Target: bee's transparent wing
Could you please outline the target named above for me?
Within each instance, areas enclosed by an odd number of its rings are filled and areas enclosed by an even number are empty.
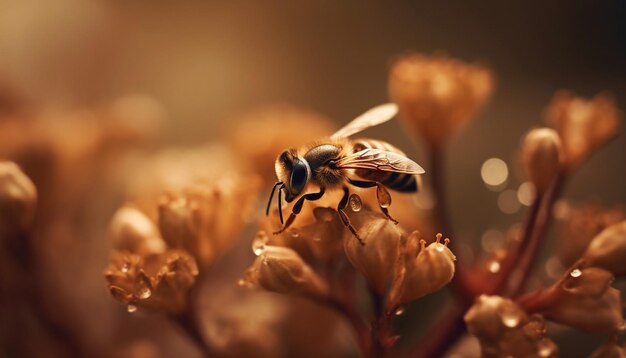
[[[342,158],[336,162],[336,167],[342,169],[363,169],[376,171],[393,172],[403,174],[425,174],[424,169],[412,160],[400,154],[379,149],[368,148],[363,150]]]
[[[398,111],[397,105],[393,103],[382,104],[367,111],[353,120],[345,126],[332,135],[331,138],[334,139],[347,137],[371,127],[378,125],[387,121],[394,117]]]

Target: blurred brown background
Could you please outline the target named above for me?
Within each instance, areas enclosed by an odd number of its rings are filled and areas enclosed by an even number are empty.
[[[479,60],[492,66],[497,76],[497,89],[492,102],[468,130],[454,141],[450,154],[452,210],[458,226],[477,231],[492,223],[489,217],[498,214],[495,195],[485,190],[479,175],[480,164],[493,155],[512,162],[521,135],[531,126],[541,124],[543,109],[556,89],[567,88],[587,97],[605,89],[613,93],[622,109],[626,102],[626,4],[621,1],[538,1],[515,4],[492,1],[473,3],[447,1],[430,4],[409,1],[383,2],[341,1],[298,2],[274,1],[255,2],[169,1],[0,0],[0,75],[8,85],[16,86],[32,100],[55,103],[95,103],[130,93],[148,94],[161,102],[168,114],[165,135],[168,142],[193,144],[220,137],[221,129],[233,114],[267,102],[284,101],[319,111],[343,123],[373,104],[385,101],[388,64],[393,56],[411,50],[430,53],[440,51],[470,61]],[[624,159],[626,140],[623,136],[592,159],[568,188],[575,197],[597,196],[609,204],[626,201]],[[389,124],[369,133],[394,142],[419,159],[419,154],[397,124]],[[469,199],[493,196],[493,205],[475,217],[477,202]]]
[[[0,0],[0,88],[15,88],[29,102],[54,106],[99,104],[133,92],[148,95],[160,102],[167,113],[164,134],[165,143],[196,144],[219,138],[236,113],[268,102],[287,102],[318,111],[344,123],[367,108],[387,100],[387,72],[391,58],[406,51],[433,52],[441,51],[468,61],[480,61],[491,65],[497,77],[497,87],[491,103],[470,127],[453,141],[449,155],[450,206],[455,225],[464,236],[478,238],[485,229],[496,225],[500,230],[522,217],[524,210],[515,215],[502,214],[496,205],[497,194],[486,189],[480,178],[480,166],[489,157],[500,157],[514,166],[519,140],[528,128],[542,123],[542,111],[556,90],[567,88],[586,98],[606,89],[614,95],[620,108],[626,108],[626,1],[527,1],[516,4],[499,1],[468,2],[442,1],[432,5],[413,1],[321,1],[311,2],[265,1],[55,0]],[[606,205],[626,203],[626,137],[620,137],[593,157],[567,187],[567,196],[579,200],[596,198]],[[395,121],[367,133],[394,143],[419,160],[420,152]],[[508,186],[516,189],[521,178],[514,175]]]

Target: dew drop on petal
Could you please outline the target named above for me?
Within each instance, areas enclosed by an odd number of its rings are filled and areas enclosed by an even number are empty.
[[[394,314],[397,316],[403,315],[405,311],[405,308],[403,307],[401,307],[397,309]]]
[[[258,256],[262,254],[265,251],[266,245],[269,239],[267,235],[264,233],[258,233],[252,244],[252,249],[255,255]]]
[[[129,272],[130,268],[130,264],[127,262],[126,262],[122,265],[121,270],[124,274],[125,273]]]
[[[362,208],[362,201],[360,197],[356,194],[351,194],[349,199],[349,203],[350,207],[353,212],[359,212]]]
[[[576,278],[581,276],[582,275],[582,271],[579,269],[575,269],[570,272],[570,276]]]
[[[391,204],[391,196],[387,189],[381,185],[380,184],[377,188],[377,197],[380,207],[384,208],[388,208]]]
[[[149,298],[152,294],[150,280],[142,270],[137,276],[135,280],[134,292],[135,296],[141,299],[145,299]]]
[[[553,343],[552,342],[546,339],[544,339],[538,343],[537,348],[537,352],[540,357],[548,357],[552,356],[555,352],[555,348]]]
[[[296,230],[292,230],[291,233],[292,238],[298,238],[300,235],[298,231]]]
[[[497,261],[494,260],[489,264],[488,269],[491,273],[495,273],[499,272],[501,268],[501,264]]]
[[[519,314],[519,313],[514,310],[507,310],[501,313],[501,318],[502,322],[506,327],[513,328],[518,326],[520,322],[521,318]]]
[[[137,311],[137,306],[132,304],[128,304],[127,307],[127,312],[132,313],[136,311]]]

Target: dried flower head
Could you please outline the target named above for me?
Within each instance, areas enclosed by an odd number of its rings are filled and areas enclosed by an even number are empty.
[[[619,132],[619,113],[612,98],[606,94],[600,94],[589,100],[578,97],[567,91],[559,91],[555,95],[546,109],[547,122],[558,132],[561,138],[565,155],[565,165],[570,168],[578,165],[592,153],[605,144]]]
[[[185,308],[187,301],[186,296],[189,289],[194,285],[198,270],[194,258],[181,251],[170,250],[163,253],[144,256],[121,251],[117,251],[113,253],[110,264],[105,274],[111,295],[118,301],[128,305],[128,311],[132,312],[139,307],[154,311],[175,314],[179,313]]]
[[[329,288],[326,282],[320,277],[315,272],[295,251],[290,248],[270,245],[265,245],[269,240],[265,232],[262,231],[257,234],[253,244],[253,250],[257,256],[251,267],[246,271],[245,276],[239,283],[243,285],[254,285],[262,287],[269,291],[286,294],[299,295],[309,297],[324,297],[328,295]]]
[[[548,188],[556,176],[560,168],[563,156],[560,139],[556,131],[546,128],[532,129],[526,136],[522,148],[522,152],[521,156],[523,165],[527,175],[539,194],[544,193]]]
[[[437,234],[435,242],[426,246],[426,241],[422,239],[417,231],[406,237],[401,240],[400,256],[397,264],[394,283],[387,304],[388,310],[392,310],[421,297],[439,290],[451,281],[455,272],[455,256],[448,247],[448,238],[441,244],[442,234]]]
[[[466,125],[469,121],[484,105],[490,96],[493,88],[493,76],[490,70],[485,67],[468,64],[442,55],[430,56],[419,54],[409,54],[396,60],[392,66],[389,77],[389,92],[391,100],[398,104],[402,118],[413,132],[421,134],[428,143],[432,146],[440,145],[453,134]]]
[[[237,125],[232,132],[231,142],[240,158],[246,158],[258,174],[271,181],[275,175],[273,168],[277,154],[288,148],[296,147],[320,137],[329,136],[334,130],[334,126],[330,120],[322,115],[293,107],[289,105],[270,105],[242,114],[237,120]]]
[[[554,214],[559,217],[557,224],[557,252],[560,260],[564,267],[568,267],[575,263],[584,253],[592,239],[598,235],[604,229],[625,219],[626,215],[621,207],[606,208],[594,203],[581,205],[572,205],[562,200],[557,206],[558,210]]]
[[[568,271],[560,280],[550,287],[530,294],[520,299],[520,304],[528,312],[540,313],[550,320],[567,325],[589,332],[613,332],[623,329],[625,324],[622,314],[622,307],[619,290],[611,287],[615,277],[609,272],[603,269],[592,267],[579,267]]]
[[[0,161],[0,234],[13,233],[28,230],[33,223],[37,201],[37,190],[32,182],[20,169],[14,162],[4,162]]]
[[[477,337],[480,343],[483,357],[504,357],[508,356],[525,357],[557,357],[558,349],[554,342],[547,337],[545,325],[542,317],[538,315],[528,316],[525,311],[512,301],[499,296],[491,296],[481,295],[467,312],[464,318],[469,332]]]
[[[343,241],[346,256],[354,268],[365,277],[370,287],[380,295],[384,295],[390,287],[394,277],[396,263],[399,253],[399,246],[402,233],[397,226],[383,215],[369,210],[363,210],[350,216],[362,242],[358,240],[346,230]]]
[[[591,266],[598,267],[611,271],[614,275],[620,275],[626,273],[626,220],[605,229],[594,238],[589,245],[586,252],[583,256],[583,260]]]

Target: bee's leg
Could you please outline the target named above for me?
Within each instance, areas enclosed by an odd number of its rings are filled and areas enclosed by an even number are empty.
[[[343,209],[347,206],[348,201],[349,197],[349,189],[346,187],[343,188],[344,194],[342,198],[338,205],[337,210],[339,216],[343,223],[351,232],[359,242],[363,245],[366,243],[361,239],[357,233],[356,229],[354,227],[351,223],[349,218]]]
[[[378,182],[368,181],[361,181],[348,179],[349,183],[357,187],[366,188],[377,187],[377,198],[379,206],[384,215],[390,220],[396,224],[399,222],[390,216],[388,208],[391,203],[391,196],[385,186]]]
[[[318,200],[323,196],[325,192],[325,188],[321,187],[319,192],[315,193],[311,193],[303,195],[300,199],[297,200],[293,207],[292,211],[290,215],[281,229],[273,233],[275,235],[279,234],[283,232],[292,224],[296,217],[301,211],[305,200],[313,201]]]

